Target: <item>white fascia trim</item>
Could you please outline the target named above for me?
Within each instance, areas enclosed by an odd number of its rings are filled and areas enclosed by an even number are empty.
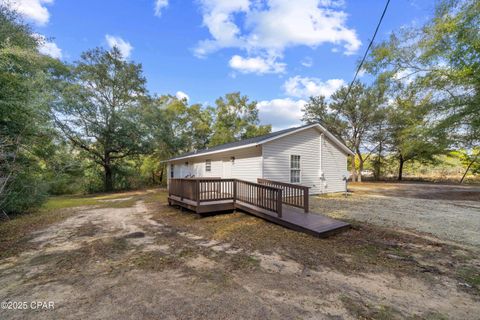
[[[312,128],[317,128],[342,149],[346,154],[354,156],[356,154],[346,146],[325,128],[319,124],[317,123],[316,123],[309,126],[306,126],[290,132],[277,136],[271,138],[266,140],[263,140],[260,144],[266,143],[298,132],[304,130]]]
[[[316,124],[325,135],[335,143],[344,151],[349,155],[353,156],[356,154],[351,150],[344,144],[338,139],[333,135],[325,128],[319,124]]]
[[[343,150],[346,154],[351,155],[355,155],[355,153],[347,147],[333,135],[325,128],[319,124],[311,124],[313,125],[306,126],[293,131],[288,132],[262,141],[257,143],[253,143],[236,147],[218,150],[185,156],[180,158],[176,158],[167,160],[167,162],[182,160],[190,158],[197,157],[219,153],[257,146],[292,134],[296,133],[300,131],[312,128],[316,128],[320,129],[323,133]]]
[[[262,143],[251,143],[253,144],[243,145],[241,146],[224,149],[211,151],[209,152],[205,152],[198,154],[194,154],[186,156],[180,158],[176,158],[167,160],[165,161],[169,162],[186,159],[189,158],[197,157],[214,154],[224,152],[240,149],[245,148],[257,146]]]

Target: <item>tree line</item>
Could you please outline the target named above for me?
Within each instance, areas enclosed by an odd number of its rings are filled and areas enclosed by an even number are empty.
[[[446,0],[438,3],[432,19],[422,26],[406,28],[390,35],[389,39],[374,46],[363,68],[373,79],[372,84],[368,86],[357,81],[353,85],[348,96],[346,87],[340,89],[328,100],[324,97],[311,97],[304,109],[303,120],[307,122],[321,122],[333,133],[338,134],[356,154],[351,160],[352,180],[361,180],[361,173],[367,160],[371,162],[376,179],[381,177],[385,161],[396,160],[398,169],[397,178],[402,181],[404,165],[415,161],[435,164],[439,155],[454,154],[459,157],[466,167],[462,180],[469,171],[480,174],[480,2],[472,0]]]
[[[126,60],[117,48],[110,50],[95,48],[84,52],[77,62],[66,63],[39,53],[38,49],[42,41],[17,14],[4,6],[0,6],[0,208],[3,213],[20,213],[37,206],[50,194],[108,191],[163,184],[166,179],[164,160],[181,153],[264,134],[271,131],[271,125],[260,125],[257,103],[235,91],[219,97],[212,106],[197,104],[168,95],[155,95],[148,92],[141,64]],[[369,85],[358,81],[350,88],[342,87],[330,97],[311,96],[303,111],[303,121],[307,123],[319,122],[344,141],[356,154],[350,165],[353,180],[360,180],[366,163],[371,164],[378,179],[383,176],[387,162],[396,161],[400,180],[405,163],[417,162],[434,163],[438,156],[456,150],[470,172],[480,172],[479,145],[480,115],[479,104],[480,75],[479,2],[470,1],[443,1],[437,7],[433,18],[421,28],[404,29],[374,47],[364,66]]]
[[[181,100],[171,95],[151,95],[146,88],[146,83],[141,64],[125,60],[117,48],[108,51],[101,48],[94,48],[83,53],[77,62],[69,64],[39,53],[38,48],[42,41],[15,13],[4,6],[0,6],[0,152],[1,162],[0,185],[0,207],[3,213],[15,213],[25,211],[40,204],[48,194],[108,191],[160,184],[165,180],[165,165],[160,161],[177,154],[267,133],[271,131],[271,126],[259,124],[258,110],[255,102],[237,92],[227,94],[217,99],[214,106],[203,106],[199,104],[189,104],[186,99]]]

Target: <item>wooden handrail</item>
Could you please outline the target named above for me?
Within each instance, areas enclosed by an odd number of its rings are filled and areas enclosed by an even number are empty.
[[[301,208],[303,209],[306,214],[309,210],[309,191],[310,187],[294,184],[276,181],[266,179],[258,178],[257,181],[259,184],[271,186],[279,188],[283,190],[282,201],[285,204]]]
[[[236,201],[241,201],[261,208],[266,210],[275,212],[280,218],[282,215],[282,191],[281,189],[252,182],[241,180],[236,179]]]
[[[283,189],[272,186],[237,179],[187,178],[173,178],[169,180],[169,196],[173,195],[178,197],[182,200],[187,199],[194,201],[199,205],[203,202],[227,200],[240,201],[259,207],[266,210],[274,212],[280,217],[282,216],[282,200]]]

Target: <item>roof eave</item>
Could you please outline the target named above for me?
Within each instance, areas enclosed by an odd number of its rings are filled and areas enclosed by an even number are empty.
[[[167,160],[167,162],[182,160],[191,158],[196,157],[209,155],[224,152],[246,148],[261,145],[269,142],[297,132],[311,128],[317,127],[323,133],[343,150],[346,154],[354,156],[356,154],[351,150],[342,142],[321,125],[317,123],[302,127],[296,130],[290,131],[280,135],[273,137],[265,139],[265,140],[254,143],[224,149],[216,150],[209,152],[204,152],[197,154],[192,154],[187,156],[174,158]]]

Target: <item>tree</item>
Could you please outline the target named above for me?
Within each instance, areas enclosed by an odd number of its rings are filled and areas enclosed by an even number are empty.
[[[355,82],[352,87],[346,100],[348,87],[343,87],[336,91],[331,97],[329,103],[323,96],[315,97],[311,97],[309,101],[305,106],[303,110],[304,114],[302,120],[308,123],[313,123],[318,122],[325,126],[327,130],[344,140],[351,149],[354,150],[359,161],[359,168],[358,181],[361,181],[361,173],[366,159],[363,153],[365,149],[372,130],[378,123],[382,121],[384,113],[381,108],[384,101],[383,90],[378,86],[373,86],[369,89],[363,84],[359,82]],[[352,157],[352,180],[355,181],[357,176],[355,157]]]
[[[464,149],[453,153],[453,155],[457,156],[460,160],[465,169],[464,173],[461,178],[459,182],[460,184],[464,182],[464,180],[467,175],[469,171],[473,174],[480,174],[480,147],[471,149],[471,153]]]
[[[114,173],[116,163],[122,159],[145,153],[149,146],[149,137],[142,120],[141,103],[145,98],[146,90],[141,65],[130,62],[124,60],[118,48],[114,47],[111,51],[98,48],[86,52],[81,55],[81,60],[73,66],[69,83],[63,90],[63,99],[56,104],[55,115],[56,123],[68,140],[77,148],[83,150],[89,158],[102,167],[104,175],[104,191],[111,191],[114,187]]]
[[[205,108],[198,104],[191,105],[189,106],[186,100],[181,100],[168,95],[150,98],[144,106],[144,120],[152,139],[153,151],[149,158],[145,159],[144,171],[147,167],[154,182],[157,175],[160,182],[164,180],[165,164],[160,161],[182,153],[205,148],[208,145],[211,134],[212,118],[213,109],[209,107]]]
[[[467,148],[472,148],[480,144],[480,66],[480,3],[475,0],[443,0],[437,4],[433,18],[420,28],[407,28],[396,34],[392,34],[388,40],[374,47],[369,59],[365,65],[367,70],[384,78],[392,80],[415,81],[419,87],[432,95],[432,117],[436,120],[435,127],[437,131],[447,132],[456,146],[463,146]]]
[[[51,150],[54,133],[49,115],[49,104],[55,96],[54,92],[58,83],[66,70],[62,63],[38,52],[39,40],[27,25],[22,22],[15,13],[4,6],[0,4],[0,211],[10,213],[19,213],[39,205],[46,196],[47,185],[42,178],[44,170],[40,164],[42,155]]]
[[[227,94],[223,97],[216,99],[216,108],[214,112],[214,117],[213,134],[208,145],[213,146],[225,143],[232,142],[265,134],[271,132],[271,125],[260,125],[259,122],[257,103],[256,101],[249,101],[248,96],[241,96],[239,92]]]
[[[448,144],[446,135],[434,130],[429,122],[428,116],[432,108],[431,95],[425,95],[413,84],[401,85],[398,88],[398,92],[393,102],[388,118],[388,124],[389,128],[388,141],[390,150],[398,160],[398,181],[402,180],[404,164],[410,161],[435,162],[435,155],[445,153]]]

